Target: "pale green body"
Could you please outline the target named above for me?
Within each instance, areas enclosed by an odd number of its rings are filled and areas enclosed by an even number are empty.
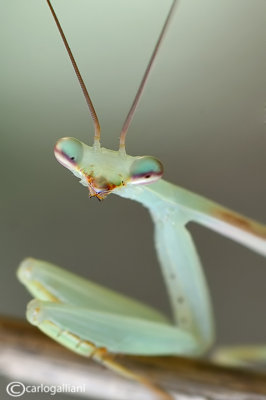
[[[208,291],[198,255],[186,225],[189,221],[195,221],[225,235],[266,256],[266,228],[212,202],[161,179],[148,185],[140,185],[130,182],[129,173],[130,167],[138,157],[132,157],[104,149],[94,149],[82,143],[83,149],[81,160],[75,167],[67,166],[75,175],[81,177],[81,184],[86,184],[86,174],[92,167],[101,178],[108,170],[108,180],[113,181],[118,169],[126,185],[114,189],[112,193],[141,202],[150,212],[155,225],[155,244],[173,312],[173,322],[169,321],[157,311],[145,305],[92,283],[45,262],[30,259],[23,262],[18,271],[18,276],[37,300],[30,302],[27,313],[27,319],[46,333],[69,348],[83,355],[89,355],[95,351],[95,347],[105,347],[111,353],[158,355],[200,355],[210,347],[214,339],[214,331],[212,313]],[[59,141],[56,147],[61,149],[63,143]],[[92,342],[93,346],[89,346],[86,341]],[[63,139],[69,142],[75,139]],[[114,162],[111,166],[112,157]]]
[[[173,0],[172,4],[134,100],[124,123],[120,136],[120,151],[113,151],[100,147],[100,125],[91,100],[64,34],[50,1],[46,0],[51,11],[79,81],[94,123],[94,146],[90,147],[74,138],[64,138],[59,140],[55,147],[55,155],[58,161],[78,177],[83,185],[88,186],[91,197],[96,197],[101,200],[111,193],[140,202],[149,210],[155,226],[155,245],[173,313],[173,320],[169,321],[166,317],[152,308],[74,275],[46,262],[30,259],[23,261],[18,270],[18,277],[36,299],[28,304],[27,317],[31,323],[38,326],[42,331],[70,349],[84,356],[91,357],[126,377],[142,382],[166,400],[172,398],[145,378],[138,376],[112,359],[109,354],[114,353],[145,355],[200,355],[210,348],[214,340],[214,326],[211,305],[208,290],[197,252],[186,226],[189,221],[194,221],[237,241],[265,256],[266,252],[266,227],[222,207],[217,204],[160,179],[163,172],[162,164],[153,157],[132,157],[125,154],[125,137],[138,103],[150,70],[170,19],[178,0]],[[258,354],[266,354],[266,347],[249,351],[247,358],[251,359]],[[242,352],[229,353],[226,353],[226,360]]]

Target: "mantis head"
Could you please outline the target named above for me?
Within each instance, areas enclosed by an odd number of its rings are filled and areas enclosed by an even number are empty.
[[[60,163],[71,171],[74,175],[78,177],[83,185],[88,186],[91,197],[96,197],[100,200],[103,199],[116,188],[125,186],[129,184],[139,185],[152,183],[159,179],[163,173],[163,167],[160,161],[153,157],[149,156],[135,157],[129,156],[122,152],[109,150],[102,147],[91,147],[74,138],[65,137],[61,139],[56,143],[54,151],[55,156]]]
[[[120,146],[118,151],[114,151],[106,149],[100,146],[100,124],[95,109],[74,57],[50,0],[47,0],[47,2],[73,67],[81,88],[94,124],[94,144],[92,148],[74,138],[62,138],[56,143],[54,152],[58,161],[80,179],[83,185],[88,186],[91,197],[96,197],[100,200],[104,199],[107,195],[117,188],[133,184],[138,185],[152,183],[159,179],[163,173],[163,167],[160,161],[151,156],[133,157],[126,155],[125,148],[125,140],[127,132],[135,112],[152,66],[176,4],[176,1],[173,2],[145,71],[133,102],[121,130],[120,137]]]

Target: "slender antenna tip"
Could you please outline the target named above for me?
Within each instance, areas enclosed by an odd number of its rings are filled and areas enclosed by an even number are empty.
[[[80,72],[72,52],[60,23],[55,12],[50,0],[46,0],[55,22],[64,44],[66,50],[73,67],[81,88],[87,104],[89,109],[90,114],[92,118],[95,130],[95,138],[94,140],[95,142],[100,140],[100,126],[98,118],[92,102],[87,89]],[[97,147],[100,147],[99,143]]]

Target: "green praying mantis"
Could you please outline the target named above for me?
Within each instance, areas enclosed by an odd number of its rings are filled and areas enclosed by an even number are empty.
[[[111,193],[140,202],[149,211],[155,226],[155,245],[173,313],[173,322],[153,308],[79,277],[47,262],[28,258],[22,262],[18,270],[18,277],[35,299],[30,302],[27,309],[27,317],[29,321],[55,340],[78,354],[92,358],[126,377],[140,382],[154,389],[162,398],[171,398],[168,394],[146,379],[125,368],[113,359],[111,355],[116,353],[132,355],[173,355],[200,356],[210,348],[214,340],[214,330],[213,315],[208,289],[199,258],[190,234],[186,227],[189,221],[193,221],[228,237],[261,254],[266,256],[266,227],[200,196],[167,182],[162,179],[163,167],[160,161],[150,156],[133,157],[126,154],[125,147],[125,138],[155,58],[177,4],[177,0],[173,2],[131,108],[127,116],[120,135],[120,146],[118,151],[113,151],[100,146],[100,125],[95,110],[65,36],[50,1],[46,0],[60,33],[87,102],[94,124],[94,143],[91,147],[74,138],[62,138],[55,144],[55,155],[58,161],[78,178],[83,185],[88,187],[90,196],[102,200]],[[261,354],[265,353],[265,348],[261,348]]]

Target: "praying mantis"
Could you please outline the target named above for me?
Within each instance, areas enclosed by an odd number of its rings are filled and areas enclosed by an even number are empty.
[[[151,386],[147,380],[127,370],[110,358],[110,353],[154,355],[184,355],[199,356],[207,351],[214,341],[214,331],[212,311],[208,290],[197,253],[186,226],[189,221],[193,221],[220,233],[246,246],[262,255],[266,255],[266,227],[203,198],[167,182],[162,179],[163,167],[159,160],[151,156],[133,157],[127,155],[125,149],[125,137],[155,57],[166,29],[177,5],[177,1],[173,2],[141,84],[121,132],[119,151],[111,151],[100,146],[100,127],[97,116],[51,3],[47,1],[62,36],[80,82],[94,122],[95,131],[94,144],[90,147],[74,138],[64,138],[59,140],[55,147],[55,155],[58,161],[80,179],[81,183],[89,188],[90,196],[103,200],[111,193],[138,201],[148,208],[155,226],[155,244],[172,308],[174,323],[170,322],[166,317],[156,310],[131,299],[89,282],[44,261],[29,259],[23,261],[18,270],[18,277],[35,298],[28,306],[27,315],[28,320],[57,341],[79,354],[90,357],[127,377]],[[160,389],[156,388],[161,397],[169,398]]]

